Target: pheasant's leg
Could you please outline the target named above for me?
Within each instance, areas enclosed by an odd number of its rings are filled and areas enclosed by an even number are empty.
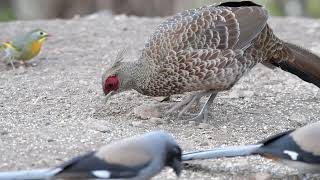
[[[198,94],[194,96],[190,102],[189,100],[189,103],[180,111],[178,115],[178,119],[179,119],[190,109],[192,105],[198,101],[200,100],[198,99],[202,98],[198,96]]]
[[[173,106],[171,109],[166,112],[166,114],[172,113],[173,112],[185,106],[179,113],[178,118],[179,118],[188,111],[191,107],[191,106],[195,104],[195,103],[198,104],[198,103],[202,97],[208,95],[208,94],[212,94],[212,92],[208,92],[206,91],[204,92],[198,92],[193,94],[187,98]]]
[[[194,98],[195,94],[194,94],[190,95],[190,96],[186,98],[182,101],[176,104],[165,113],[168,114],[169,114],[181,108],[189,103]]]
[[[201,120],[205,122],[207,121],[208,117],[208,109],[213,102],[213,101],[217,95],[219,93],[215,92],[211,94],[209,98],[206,102],[197,116],[189,120],[198,121],[196,120]]]

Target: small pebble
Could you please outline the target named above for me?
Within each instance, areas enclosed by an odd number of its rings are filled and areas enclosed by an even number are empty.
[[[20,67],[16,68],[15,72],[16,71],[15,73],[18,74],[22,74],[26,72],[26,68],[22,66],[18,66]]]
[[[1,135],[8,135],[10,133],[7,131],[4,131],[0,132]]]
[[[201,146],[208,146],[210,144],[207,142],[202,142],[198,145]]]
[[[133,127],[140,127],[144,124],[140,121],[132,121],[131,124]]]
[[[210,125],[206,123],[201,123],[197,126],[201,129],[209,129],[210,127]]]
[[[152,123],[157,125],[164,124],[164,120],[160,118],[152,117],[152,119],[151,117],[149,121]]]
[[[196,126],[196,122],[194,121],[189,121],[189,125],[194,126]]]
[[[250,176],[252,177],[248,179],[252,180],[268,180],[272,179],[271,175],[270,174],[261,172],[262,173],[257,173],[252,176]]]
[[[110,133],[111,131],[109,127],[104,124],[104,122],[96,121],[98,122],[94,122],[90,123],[91,129],[96,130],[94,131],[98,131],[102,133]]]
[[[79,80],[79,84],[86,86],[88,85],[88,82],[83,80]]]
[[[137,117],[144,120],[147,119],[149,119],[153,117],[158,118],[160,117],[160,111],[158,106],[152,105],[145,105],[147,104],[136,107],[133,111],[136,117]]]
[[[291,121],[294,121],[302,125],[307,124],[308,120],[303,114],[299,113],[296,112],[296,113],[291,114],[289,118]]]
[[[255,95],[255,92],[254,91],[244,90],[233,90],[235,91],[231,91],[229,94],[229,98],[249,98]]]

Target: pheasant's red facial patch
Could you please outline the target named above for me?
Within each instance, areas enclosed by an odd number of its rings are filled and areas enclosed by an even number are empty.
[[[112,76],[108,77],[105,81],[103,89],[105,95],[109,94],[111,91],[115,91],[119,89],[120,82],[118,77],[116,76]]]

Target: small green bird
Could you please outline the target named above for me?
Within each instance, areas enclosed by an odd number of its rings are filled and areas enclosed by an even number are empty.
[[[2,58],[6,63],[10,63],[14,69],[13,60],[17,60],[25,64],[25,62],[30,60],[39,54],[39,53],[44,42],[50,35],[46,32],[40,29],[36,29],[22,36],[16,38],[12,41],[6,42],[2,42],[0,45],[0,49],[3,53]]]

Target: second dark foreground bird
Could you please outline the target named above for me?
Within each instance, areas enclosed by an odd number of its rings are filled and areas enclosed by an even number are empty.
[[[230,90],[241,77],[258,63],[262,63],[269,66],[275,66],[296,75],[305,81],[320,87],[320,58],[314,54],[298,46],[283,41],[276,37],[267,23],[268,15],[267,11],[259,5],[249,1],[241,2],[228,2],[217,5],[211,5],[185,11],[170,18],[160,24],[148,41],[142,51],[140,58],[136,61],[123,62],[124,53],[120,53],[113,64],[107,69],[102,78],[102,85],[104,93],[108,96],[123,91],[134,89],[142,94],[150,96],[169,96],[186,92],[196,92],[170,109],[168,114],[182,108],[179,117],[184,113],[203,96],[211,95],[198,115],[193,119],[207,119],[208,113],[208,108],[212,103],[218,92]]]
[[[264,157],[272,159],[285,164],[291,167],[298,169],[300,173],[320,173],[320,122],[316,122],[297,129],[284,132],[273,136],[256,144],[251,145],[230,147],[216,148],[216,149],[187,153],[183,155],[182,159],[183,161],[200,160],[217,158],[228,157],[244,156],[255,155],[260,155]]]

